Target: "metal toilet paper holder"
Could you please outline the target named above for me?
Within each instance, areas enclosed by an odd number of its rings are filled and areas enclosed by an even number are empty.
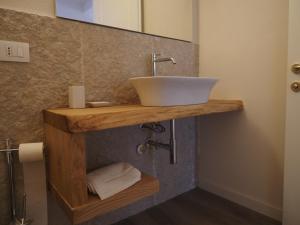
[[[5,139],[5,141],[6,149],[0,149],[0,152],[4,152],[6,153],[8,168],[8,172],[10,188],[11,208],[12,219],[13,221],[12,225],[28,225],[32,223],[34,221],[31,219],[27,219],[26,216],[26,193],[24,193],[21,213],[21,217],[19,218],[16,214],[16,204],[15,185],[13,159],[13,155],[12,153],[16,151],[20,151],[18,150],[20,149],[12,148],[12,144],[10,139]]]

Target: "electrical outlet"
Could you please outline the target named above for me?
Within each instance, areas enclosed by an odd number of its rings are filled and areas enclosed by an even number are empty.
[[[12,51],[12,47],[11,46],[7,46],[6,49],[6,56],[11,57],[13,56]]]
[[[28,62],[30,61],[29,50],[29,44],[27,43],[19,42],[5,41],[1,41],[0,39],[0,61],[22,62]]]

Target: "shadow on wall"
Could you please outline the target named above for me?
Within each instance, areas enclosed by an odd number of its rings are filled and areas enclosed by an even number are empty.
[[[282,149],[284,146],[273,146],[271,142],[265,134],[254,124],[248,120],[246,112],[236,112],[227,114],[206,116],[198,118],[198,141],[198,163],[199,183],[200,187],[207,189],[215,189],[210,191],[215,192],[220,195],[241,204],[265,214],[280,219],[281,215],[282,196],[277,194],[282,192],[283,169],[282,160],[282,153],[277,149]]]

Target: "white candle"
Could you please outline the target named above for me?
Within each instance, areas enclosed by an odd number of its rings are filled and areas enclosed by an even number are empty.
[[[85,87],[83,86],[70,86],[69,89],[69,108],[85,108]]]

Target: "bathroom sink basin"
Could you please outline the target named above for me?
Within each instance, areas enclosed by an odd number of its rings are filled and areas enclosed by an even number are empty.
[[[150,77],[138,77],[129,79],[135,88],[139,96],[142,106],[169,106],[184,105],[199,104],[207,102],[211,91],[218,79],[206,77],[193,77],[171,76],[154,76]]]

